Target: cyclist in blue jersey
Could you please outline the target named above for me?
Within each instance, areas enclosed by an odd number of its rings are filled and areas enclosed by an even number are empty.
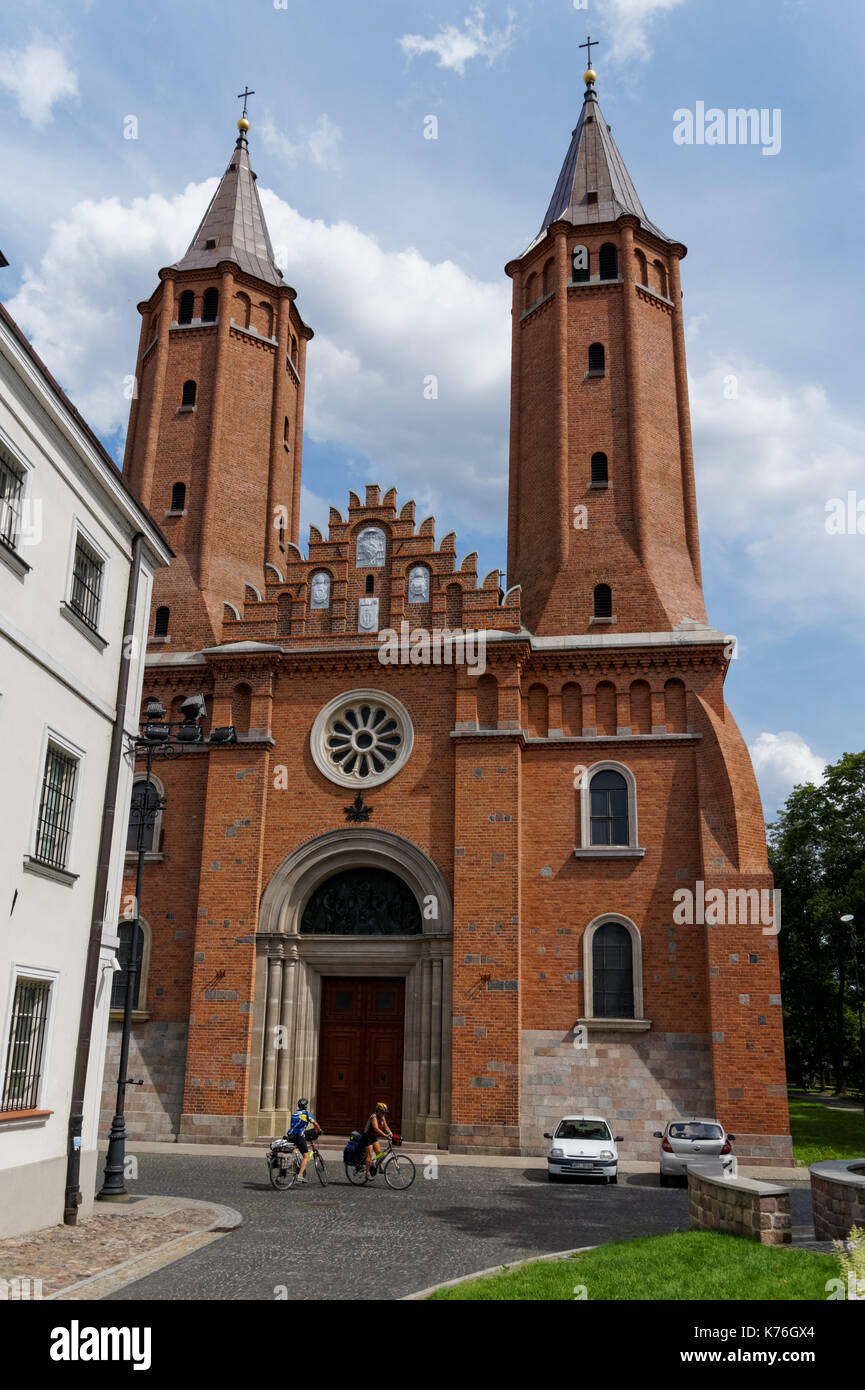
[[[292,1141],[302,1156],[302,1161],[298,1176],[298,1182],[302,1183],[306,1182],[305,1173],[310,1157],[310,1152],[307,1136],[310,1130],[314,1131],[311,1137],[315,1138],[322,1130],[308,1108],[310,1102],[305,1098],[300,1098],[297,1103],[297,1109],[292,1113],[289,1126],[285,1138]]]

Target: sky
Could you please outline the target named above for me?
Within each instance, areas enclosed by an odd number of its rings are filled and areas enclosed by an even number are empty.
[[[650,218],[690,249],[682,267],[704,580],[710,623],[739,639],[726,696],[752,752],[767,817],[772,817],[796,783],[820,780],[824,764],[863,747],[861,690],[865,673],[865,398],[861,389],[863,123],[859,112],[865,9],[837,0],[484,0],[484,4],[329,0],[152,0],[147,4],[31,0],[0,15],[0,111],[5,135],[0,200],[1,297],[116,460],[121,461],[139,324],[135,306],[156,288],[156,270],[181,256],[232,153],[241,89],[250,86],[251,157],[280,266],[315,334],[308,353],[302,543],[312,522],[324,528],[331,503],[345,513],[348,491],[374,481],[418,502],[418,520],[433,513],[439,538],[455,529],[459,555],[478,550],[480,575],[505,566],[511,285],[502,268],[535,237],[582,105],[585,37],[592,34],[599,101]],[[766,138],[759,144],[682,142],[683,114],[740,107],[766,112]],[[429,375],[438,377],[438,399],[423,396]]]

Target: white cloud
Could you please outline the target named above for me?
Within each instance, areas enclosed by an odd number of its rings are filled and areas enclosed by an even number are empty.
[[[506,501],[509,349],[509,295],[507,282],[476,280],[450,261],[431,263],[417,249],[384,250],[373,237],[351,224],[307,220],[272,192],[261,190],[268,226],[287,281],[298,290],[298,308],[317,334],[309,346],[305,425],[308,437],[340,448],[361,484],[371,480],[398,487],[403,500],[416,497],[420,517],[437,509],[487,532],[504,530]],[[25,269],[20,290],[8,307],[91,424],[103,435],[125,427],[128,411],[123,378],[134,370],[139,320],[134,306],[157,287],[156,271],[181,256],[213,191],[215,179],[170,198],[155,194],[126,204],[115,198],[78,203],[62,222],[54,224],[40,265]],[[306,482],[318,495],[327,492],[327,481],[306,471]],[[438,377],[438,399],[424,399],[425,379]],[[329,499],[343,511],[348,500],[341,491]],[[318,515],[312,502],[304,509],[314,521]]]
[[[812,751],[806,742],[796,732],[784,731],[777,734],[766,732],[761,733],[749,748],[756,774],[766,815],[771,818],[782,806],[793,787],[807,782],[818,786],[823,780],[825,761]]]
[[[0,84],[17,96],[20,114],[35,127],[41,127],[53,119],[53,105],[78,93],[77,73],[69,67],[61,50],[55,45],[37,36],[22,50],[0,49]]]
[[[865,615],[865,535],[827,533],[827,504],[834,498],[845,500],[851,490],[864,500],[861,459],[865,456],[865,425],[836,408],[821,384],[794,386],[766,369],[732,357],[716,360],[690,383],[702,542],[708,570],[723,575],[749,605],[756,623],[789,632],[832,624],[833,629],[861,642]]]
[[[610,56],[614,63],[623,66],[648,60],[652,52],[649,37],[650,29],[656,20],[679,6],[685,0],[605,0],[604,15],[612,42]]]
[[[438,33],[429,38],[415,34],[406,34],[397,41],[408,59],[427,54],[433,54],[438,58],[437,67],[450,69],[463,77],[467,63],[478,57],[484,57],[490,65],[512,46],[515,26],[513,14],[509,12],[507,29],[487,31],[485,27],[485,11],[478,6],[467,16],[461,29],[451,24],[443,24]]]
[[[338,164],[339,148],[343,139],[342,130],[331,121],[326,113],[321,113],[314,128],[299,131],[299,140],[294,140],[278,129],[270,117],[266,117],[257,127],[265,147],[289,164],[294,164],[302,160],[308,160],[322,168],[335,168]]]

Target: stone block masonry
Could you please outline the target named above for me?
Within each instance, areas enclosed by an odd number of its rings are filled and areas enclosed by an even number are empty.
[[[865,1231],[865,1157],[851,1161],[826,1161],[811,1165],[810,1172],[815,1238],[819,1240],[845,1240],[854,1225]]]
[[[690,1229],[713,1230],[755,1240],[766,1246],[790,1245],[792,1241],[792,1225],[789,1191],[785,1188],[745,1178],[712,1176],[691,1165],[688,1174]]]

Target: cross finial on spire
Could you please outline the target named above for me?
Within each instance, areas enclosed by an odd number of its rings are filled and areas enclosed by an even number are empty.
[[[588,50],[587,72],[591,72],[593,76],[591,80],[593,80],[594,76],[591,57],[591,51],[592,47],[599,46],[599,41],[592,41],[588,35],[586,43],[579,45],[580,50],[584,48]]]
[[[254,90],[250,90],[246,85],[243,92],[237,95],[239,99],[244,99],[244,104],[242,114],[242,118],[247,118],[247,105],[248,97],[255,94]]]

